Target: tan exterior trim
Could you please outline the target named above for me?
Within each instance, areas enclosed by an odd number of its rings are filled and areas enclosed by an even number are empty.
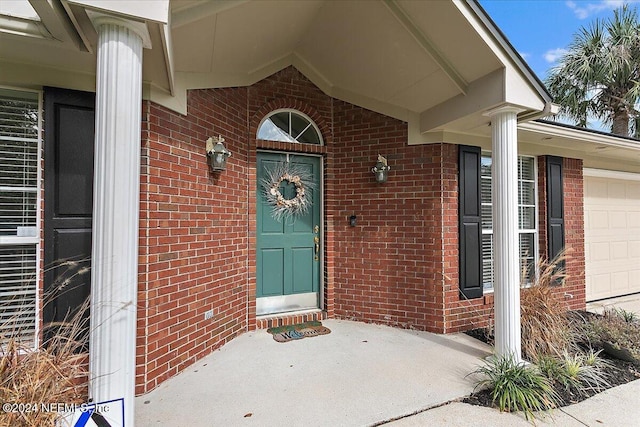
[[[600,169],[588,168],[584,168],[583,171],[584,176],[589,177],[593,177],[611,179],[627,180],[636,181],[640,181],[640,174],[619,171]]]

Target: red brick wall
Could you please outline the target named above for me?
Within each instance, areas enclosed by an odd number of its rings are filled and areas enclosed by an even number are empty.
[[[407,124],[327,96],[291,66],[247,88],[189,91],[187,116],[182,116],[150,102],[144,103],[141,190],[139,301],[137,393],[143,393],[247,329],[265,326],[255,318],[256,152],[261,149],[317,154],[324,156],[324,315],[444,333],[485,326],[490,322],[493,306],[493,294],[469,301],[461,300],[458,287],[458,147],[450,144],[407,145]],[[574,296],[569,305],[573,308],[584,307],[584,265],[581,161],[565,159],[565,205],[567,244],[575,248],[567,265],[572,278],[561,290]],[[326,145],[316,146],[256,140],[256,133],[261,120],[272,110],[291,107],[308,115],[319,126]],[[212,175],[207,165],[203,146],[207,136],[222,134],[233,154],[226,172]],[[391,167],[387,184],[377,184],[371,171],[379,153],[386,156]],[[540,219],[544,221],[544,172],[539,181]],[[540,224],[541,250],[546,247],[544,225]],[[357,215],[358,225],[350,228],[348,216]],[[212,320],[204,320],[204,311],[215,310]]]
[[[442,171],[444,184],[443,201],[443,210],[445,214],[445,227],[446,237],[444,244],[446,256],[444,260],[446,276],[444,287],[445,298],[444,325],[440,333],[450,333],[474,328],[487,327],[492,318],[493,308],[493,294],[489,293],[481,298],[467,300],[461,297],[459,290],[459,240],[458,235],[459,231],[458,212],[459,203],[458,196],[458,177],[459,173],[458,158],[458,146],[448,146],[447,161]]]
[[[564,284],[557,288],[557,296],[566,302],[568,309],[585,309],[585,281],[584,272],[585,264],[582,160],[564,158],[563,163],[564,208],[565,222],[565,245],[567,249],[566,270],[568,277]],[[450,239],[445,239],[445,251],[452,255],[444,259],[452,266],[445,269],[448,278],[454,279],[445,283],[446,302],[445,307],[445,327],[443,332],[447,333],[488,326],[493,320],[493,293],[488,293],[482,298],[466,301],[460,299],[457,285],[458,275],[457,267],[458,245],[457,231],[450,234]],[[546,207],[546,165],[544,156],[539,156],[538,161],[538,173],[539,257],[544,260],[547,256]],[[457,194],[454,190],[455,197],[443,198],[445,206],[449,206],[450,213],[456,216],[456,223],[451,223],[451,229],[457,230]],[[457,164],[453,175],[452,169],[443,169],[443,176],[456,183],[452,188],[457,188]]]
[[[142,151],[139,284],[138,302],[137,394],[146,392],[246,329],[247,309],[248,205],[247,196],[247,133],[246,88],[190,91],[188,97],[189,115],[182,116],[150,102],[144,102],[142,122]],[[207,166],[204,146],[207,136],[224,134],[227,146],[233,153],[226,172],[214,175]],[[204,312],[213,309],[213,318],[205,321]]]
[[[335,315],[343,318],[425,330],[442,331],[442,317],[443,301],[442,284],[444,275],[442,264],[443,257],[441,187],[440,171],[450,146],[440,144],[413,146],[407,145],[407,127],[406,123],[336,100],[334,104],[334,146],[330,148],[333,158],[330,179],[335,179],[332,190],[327,193],[327,212],[335,242],[330,257],[334,271],[335,303]],[[385,155],[391,168],[387,184],[377,184],[371,171],[379,154]],[[348,218],[352,215],[357,215],[357,227],[350,227]]]
[[[584,194],[583,161],[579,159],[573,159],[565,158],[563,162],[564,179],[563,183],[564,189],[565,240],[565,245],[568,249],[568,257],[566,265],[566,271],[569,276],[561,291],[565,294],[565,299],[570,309],[586,309],[585,260],[584,221]]]
[[[557,288],[557,296],[566,302],[568,309],[585,309],[586,303],[585,267],[584,238],[584,196],[583,163],[580,159],[563,158],[563,179],[566,259],[565,266],[567,277],[564,284]],[[546,159],[543,155],[538,160],[539,212],[539,255],[543,259],[548,258],[547,247],[547,227],[546,218],[547,214],[546,197]]]
[[[249,120],[249,140],[248,169],[249,191],[248,196],[250,209],[249,226],[251,233],[249,240],[249,328],[253,329],[259,326],[278,325],[285,323],[295,323],[300,319],[296,316],[289,318],[287,322],[265,322],[257,325],[255,315],[256,271],[256,193],[257,189],[256,166],[256,158],[257,150],[272,150],[320,155],[324,156],[325,179],[324,183],[325,191],[329,191],[332,184],[329,175],[331,154],[328,148],[332,146],[333,138],[332,128],[333,116],[332,98],[325,94],[293,67],[287,67],[279,72],[249,87],[247,109]],[[277,109],[294,109],[305,114],[316,123],[324,139],[324,146],[258,140],[256,137],[259,126],[263,118]],[[324,306],[328,315],[332,315],[333,305],[331,301],[333,293],[332,280],[329,276],[331,261],[326,261],[324,273]],[[324,228],[324,249],[325,261],[330,259],[327,253],[331,236],[325,221]],[[318,319],[324,317],[314,315],[309,318],[304,316],[304,320]]]

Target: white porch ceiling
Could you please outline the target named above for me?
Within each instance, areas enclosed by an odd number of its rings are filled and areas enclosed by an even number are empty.
[[[95,34],[78,24],[88,7],[127,16],[127,4],[137,12],[132,16],[147,22],[153,48],[144,52],[143,75],[151,99],[184,113],[186,89],[250,85],[292,64],[329,95],[408,122],[413,142],[420,142],[420,133],[445,129],[472,133],[489,122],[482,112],[506,102],[522,105],[529,113],[541,110],[548,101],[513,58],[472,1],[353,0],[257,1],[235,0],[204,1],[196,0],[171,0],[169,26],[164,34],[162,23],[154,22],[153,11],[141,12],[141,3],[105,0],[31,0],[49,34],[37,38],[0,31],[0,84],[27,80],[32,84],[51,85],[88,90],[87,84],[95,73]],[[508,82],[515,75],[519,80],[514,85]],[[509,93],[509,85],[518,88]]]
[[[234,84],[249,85],[272,74],[271,64],[283,62],[294,65],[298,62],[305,64],[315,75],[309,77],[326,90],[357,95],[418,113],[464,92],[468,83],[504,66],[452,2],[378,1],[323,1],[229,2],[226,8],[204,8],[200,2],[172,2],[172,15],[174,22],[172,29],[176,71],[198,75],[197,85],[212,87],[229,85],[228,76],[235,76]]]

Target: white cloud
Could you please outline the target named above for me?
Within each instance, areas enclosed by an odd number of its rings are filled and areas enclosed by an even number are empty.
[[[567,49],[561,48],[555,48],[557,49],[553,49],[549,50],[543,54],[543,56],[546,61],[550,63],[554,63],[559,59],[565,54],[567,53]]]
[[[590,2],[567,0],[566,4],[575,14],[578,19],[585,19],[602,11],[609,10],[613,10],[629,3],[636,3],[640,0],[602,0],[594,2]]]
[[[519,54],[523,59],[528,60],[530,57],[531,59],[531,54],[526,52],[524,52],[518,51]]]

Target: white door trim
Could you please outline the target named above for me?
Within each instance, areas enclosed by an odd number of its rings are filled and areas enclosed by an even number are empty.
[[[319,226],[320,248],[319,261],[320,265],[319,280],[318,301],[317,308],[321,310],[325,309],[324,303],[325,285],[325,269],[324,250],[325,246],[324,231],[325,214],[324,203],[325,198],[324,187],[324,176],[325,160],[323,154],[305,153],[267,149],[256,149],[256,161],[258,153],[270,153],[283,154],[293,156],[297,156],[316,157],[320,159],[320,222]],[[263,297],[260,299],[265,299],[265,303],[269,304],[272,303]],[[256,189],[257,192],[260,191],[259,184]],[[257,223],[257,212],[256,214],[256,225]],[[257,312],[256,316],[261,316]],[[256,202],[258,197],[256,193]],[[257,260],[257,252],[255,256]]]

